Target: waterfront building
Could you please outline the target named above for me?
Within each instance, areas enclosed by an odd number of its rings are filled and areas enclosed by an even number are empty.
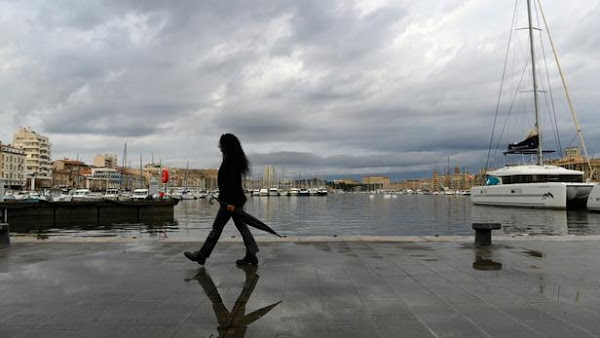
[[[145,182],[150,182],[152,178],[154,178],[158,181],[160,181],[161,173],[162,169],[163,169],[161,164],[152,162],[148,163],[143,166],[143,178]],[[170,171],[170,179],[172,175]]]
[[[317,188],[325,185],[325,181],[319,178],[315,177],[311,178],[295,180],[291,184],[296,187],[307,188]]]
[[[360,182],[354,179],[346,178],[342,179],[338,179],[333,181],[334,184],[339,185],[359,185],[360,183]]]
[[[91,175],[91,170],[90,166],[81,161],[64,158],[61,160],[57,160],[52,163],[52,186],[61,186],[79,188],[87,188],[87,176]]]
[[[218,187],[217,183],[218,171],[217,169],[204,169],[172,168],[173,176],[171,178],[172,185],[177,186],[203,190],[216,190]]]
[[[266,167],[265,165],[264,176],[264,187],[276,187],[277,185],[275,167],[271,165],[267,165]]]
[[[594,158],[589,158],[589,166],[587,160],[581,154],[580,147],[573,147],[564,149],[564,156],[558,159],[548,161],[548,164],[559,166],[569,169],[583,171],[584,173],[584,177],[592,181],[600,181],[600,159]]]
[[[373,190],[377,189],[381,189],[389,187],[390,183],[390,179],[389,176],[364,176],[362,179],[362,184],[368,185],[372,187]]]
[[[15,147],[9,144],[3,144],[0,141],[0,180],[3,180],[6,187],[12,189],[22,189],[26,184],[26,174],[25,169],[26,155],[23,149]]]
[[[121,175],[115,168],[91,168],[91,173],[86,176],[86,188],[93,190],[106,190],[110,188],[119,189],[122,180]]]
[[[50,185],[52,178],[51,149],[51,144],[48,138],[27,127],[21,127],[15,133],[13,137],[13,146],[19,148],[23,149],[26,155],[25,169],[27,177],[36,181],[43,185]]]
[[[159,163],[149,163],[143,166],[143,176],[144,184],[146,184],[154,178],[156,181],[161,182],[161,173],[163,169],[167,169],[169,172],[169,181],[168,185],[171,187],[186,187],[197,190],[217,190],[217,183],[218,169],[194,169],[170,167],[164,167]],[[139,182],[139,171],[131,174],[137,175]]]
[[[104,168],[111,168],[116,169],[118,165],[117,159],[117,155],[115,154],[97,154],[94,158],[93,162],[93,166],[95,167]]]

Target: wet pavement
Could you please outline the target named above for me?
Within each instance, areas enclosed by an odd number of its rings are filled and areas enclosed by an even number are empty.
[[[233,261],[243,256],[243,245],[237,241],[220,242],[204,268],[185,259],[182,251],[200,248],[200,243],[161,241],[55,241],[13,239],[11,247],[0,249],[0,337],[208,337],[213,336],[250,337],[408,337],[458,336],[463,337],[600,336],[600,247],[597,238],[555,237],[532,237],[524,239],[495,239],[491,248],[474,248],[471,238],[415,238],[310,238],[260,242],[260,265],[256,268],[236,268]]]

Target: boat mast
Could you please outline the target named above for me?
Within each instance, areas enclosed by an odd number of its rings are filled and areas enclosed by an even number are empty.
[[[576,129],[579,140],[584,153],[585,159],[588,166],[589,172],[589,177],[593,179],[594,177],[594,171],[591,165],[588,154],[580,124],[579,124],[572,100],[567,86],[565,76],[563,72],[558,58],[556,49],[549,31],[549,27],[544,14],[541,4],[538,0],[538,5],[546,30],[549,41],[552,48],[554,58],[557,65],[559,75],[560,75],[563,87],[566,97]]]
[[[119,186],[119,190],[123,189],[123,183],[125,172],[126,156],[127,144],[125,141],[124,148],[123,157],[122,162],[120,179]]]
[[[140,189],[144,188],[143,187],[143,176],[142,159],[142,154],[140,154]]]
[[[536,74],[535,56],[534,45],[533,26],[531,8],[531,0],[527,0],[528,14],[528,19],[529,25],[528,25],[530,45],[531,58],[531,62],[533,81],[534,108],[535,111],[536,121],[535,127],[537,132],[538,140],[538,165],[543,165],[543,157],[541,133],[539,105],[538,98],[538,90]]]

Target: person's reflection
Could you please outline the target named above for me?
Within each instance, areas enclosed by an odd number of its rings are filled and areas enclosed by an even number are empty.
[[[258,265],[237,266],[245,272],[245,282],[242,290],[230,313],[223,303],[222,299],[212,279],[204,267],[200,269],[196,276],[191,279],[197,280],[210,300],[219,324],[217,329],[220,337],[244,337],[248,325],[249,325],[266,314],[280,303],[280,301],[255,311],[245,316],[245,310],[246,304],[255,288],[259,278],[257,273]]]

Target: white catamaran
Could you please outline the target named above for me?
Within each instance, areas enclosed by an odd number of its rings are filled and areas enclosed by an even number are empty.
[[[585,205],[591,190],[595,184],[584,182],[584,172],[551,165],[543,165],[543,154],[550,151],[542,150],[539,101],[538,94],[539,90],[536,75],[536,57],[534,49],[534,30],[531,11],[531,0],[527,0],[528,23],[530,56],[530,63],[533,87],[533,104],[535,112],[535,127],[523,142],[510,144],[505,154],[537,155],[537,164],[506,166],[500,169],[487,172],[485,185],[473,187],[471,191],[471,199],[474,204],[542,208],[565,209],[573,205]],[[554,51],[555,58],[565,91],[567,99],[578,134],[580,143],[587,159],[587,152],[579,124],[577,120],[559,63]]]

